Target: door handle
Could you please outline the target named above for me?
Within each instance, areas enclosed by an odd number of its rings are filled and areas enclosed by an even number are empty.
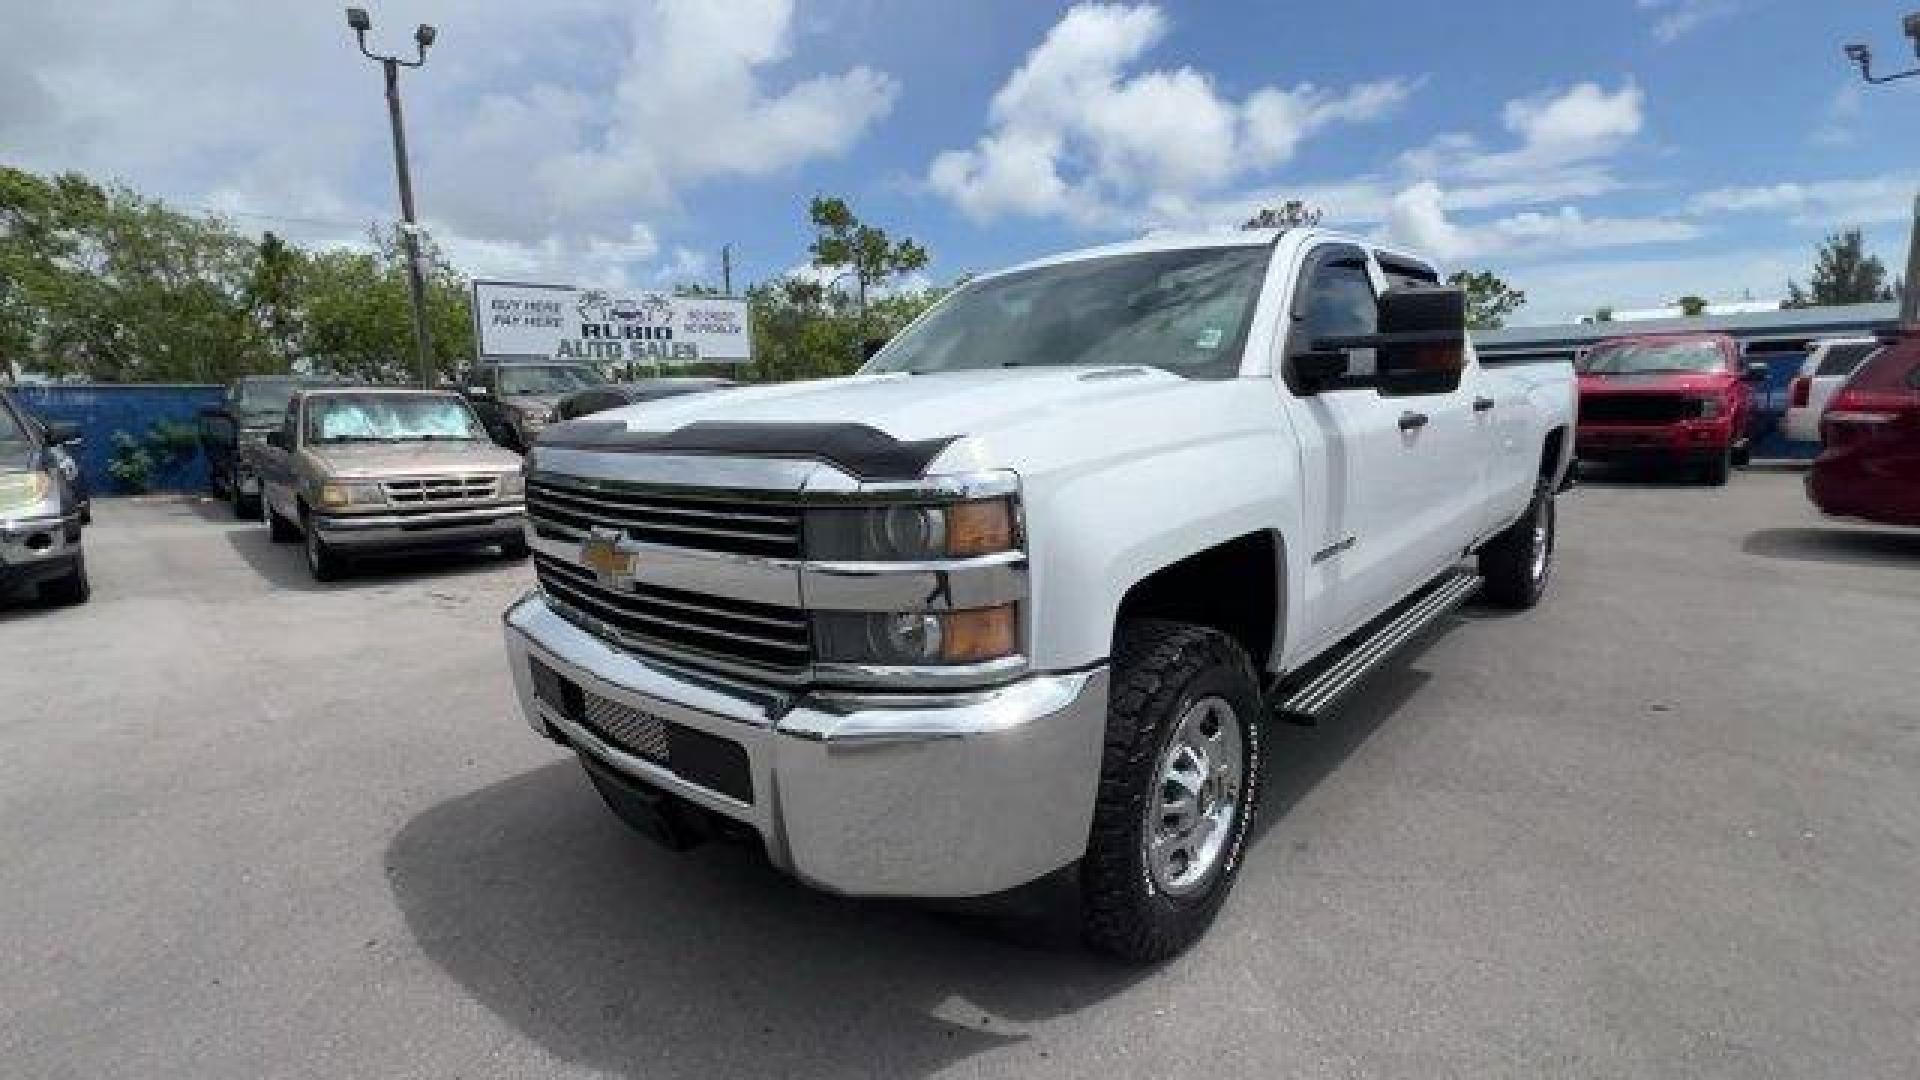
[[[1410,431],[1422,428],[1428,424],[1430,419],[1428,415],[1420,412],[1406,411],[1401,414],[1398,421],[1400,431]]]
[[[1476,412],[1486,412],[1492,410],[1496,405],[1496,401],[1492,398],[1481,396],[1477,396],[1473,402],[1473,410]]]

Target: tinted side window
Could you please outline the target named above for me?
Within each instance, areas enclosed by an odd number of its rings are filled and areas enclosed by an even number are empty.
[[[1827,352],[1815,371],[1816,377],[1845,376],[1851,374],[1870,355],[1880,347],[1877,343],[1853,343],[1833,346]]]
[[[1296,351],[1307,351],[1319,338],[1372,334],[1377,331],[1378,303],[1364,262],[1358,256],[1320,263],[1311,273],[1299,302],[1301,317],[1295,328]],[[1371,376],[1375,370],[1375,352],[1368,350],[1350,350],[1349,377]]]

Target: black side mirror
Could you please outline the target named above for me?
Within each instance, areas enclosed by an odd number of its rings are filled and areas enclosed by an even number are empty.
[[[66,421],[49,421],[44,424],[45,437],[50,445],[63,446],[75,444],[81,441],[82,435],[80,427],[74,423]]]
[[[886,337],[864,339],[862,346],[862,356],[863,362],[871,359],[884,348],[888,341]]]
[[[1339,358],[1338,370],[1345,371],[1345,355],[1348,350],[1373,349],[1376,353],[1377,384],[1388,393],[1442,393],[1457,385],[1465,364],[1466,336],[1466,297],[1463,289],[1446,286],[1401,286],[1388,290],[1378,300],[1378,333],[1324,338],[1314,341],[1312,352],[1294,357],[1295,370],[1304,376],[1332,365],[1330,357]]]
[[[1771,377],[1771,368],[1764,362],[1748,362],[1743,365],[1742,374],[1742,379],[1746,382],[1759,385],[1767,383]]]

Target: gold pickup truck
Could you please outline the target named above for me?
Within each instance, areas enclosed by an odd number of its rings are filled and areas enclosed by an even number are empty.
[[[524,487],[518,456],[495,445],[463,398],[449,392],[387,388],[326,388],[298,392],[290,400],[281,425],[253,448],[255,470],[261,479],[263,508],[275,542],[303,540],[309,568],[317,580],[331,580],[346,572],[354,555],[401,550],[498,545],[509,558],[526,558]]]

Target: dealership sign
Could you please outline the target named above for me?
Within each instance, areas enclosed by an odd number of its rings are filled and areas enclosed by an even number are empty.
[[[483,356],[535,356],[563,360],[672,365],[699,363],[744,363],[752,358],[746,301],[736,298],[677,296],[666,292],[605,290],[476,280],[473,284],[473,305],[478,351]]]

